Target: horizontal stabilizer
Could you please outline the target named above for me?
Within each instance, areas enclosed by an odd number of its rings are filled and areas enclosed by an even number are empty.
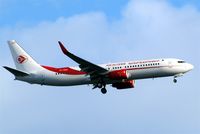
[[[3,67],[11,73],[16,76],[23,77],[24,76],[28,76],[29,74],[15,69],[9,67],[3,66]]]

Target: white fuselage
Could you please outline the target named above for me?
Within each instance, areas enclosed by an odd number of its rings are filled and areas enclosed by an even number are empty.
[[[128,75],[127,81],[128,80],[133,80],[151,78],[163,77],[172,76],[180,76],[189,71],[193,69],[193,66],[190,64],[178,59],[155,59],[151,60],[146,60],[134,61],[126,62],[114,63],[98,65],[110,71],[119,70],[126,70]],[[86,74],[64,74],[52,71],[45,68],[42,70],[34,72],[28,76],[24,77],[17,77],[15,78],[19,80],[28,82],[32,84],[50,85],[53,86],[71,86],[76,85],[91,84],[95,84],[93,83],[95,82],[90,79],[90,75]],[[111,84],[118,81],[114,80],[108,80],[107,79],[106,84]],[[72,69],[80,71],[80,67],[69,67]],[[119,82],[122,81],[121,79]]]
[[[182,60],[176,59],[160,59],[144,60],[124,62],[97,65],[78,56],[67,50],[62,42],[58,41],[60,48],[65,56],[71,59],[79,65],[78,67],[66,67],[58,68],[47,66],[43,66],[39,64],[29,55],[23,50],[15,40],[9,40],[8,43],[16,68],[17,69],[6,66],[4,66],[5,69],[14,75],[16,80],[24,81],[32,84],[36,84],[54,86],[71,86],[89,84],[93,84],[93,89],[100,88],[102,93],[104,94],[107,92],[106,85],[111,84],[113,88],[119,89],[123,89],[134,88],[135,80],[141,79],[152,78],[173,76],[174,78],[173,80],[175,84],[177,81],[176,77],[182,76],[185,73],[193,69],[193,65],[189,64]]]

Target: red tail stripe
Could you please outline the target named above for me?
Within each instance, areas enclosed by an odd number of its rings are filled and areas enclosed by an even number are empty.
[[[61,68],[57,68],[46,66],[41,66],[44,68],[50,71],[63,74],[76,75],[83,75],[87,73],[85,72],[80,71],[67,67]]]

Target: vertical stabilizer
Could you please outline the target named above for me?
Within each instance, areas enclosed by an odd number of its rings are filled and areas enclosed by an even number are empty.
[[[16,42],[15,40],[10,40],[12,41],[8,41],[8,43],[10,50],[12,54],[13,59],[16,66],[16,69],[19,70],[30,73],[32,72],[36,72],[43,69],[42,68],[42,67],[29,56]]]

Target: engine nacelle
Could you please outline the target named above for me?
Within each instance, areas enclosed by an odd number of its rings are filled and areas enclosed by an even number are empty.
[[[110,79],[117,80],[127,79],[129,77],[126,70],[115,70],[117,71],[113,71],[108,74],[108,76]]]
[[[118,88],[116,89],[121,89],[134,88],[135,81],[133,80],[128,80],[130,81],[120,82],[114,83],[113,82],[112,87]]]

